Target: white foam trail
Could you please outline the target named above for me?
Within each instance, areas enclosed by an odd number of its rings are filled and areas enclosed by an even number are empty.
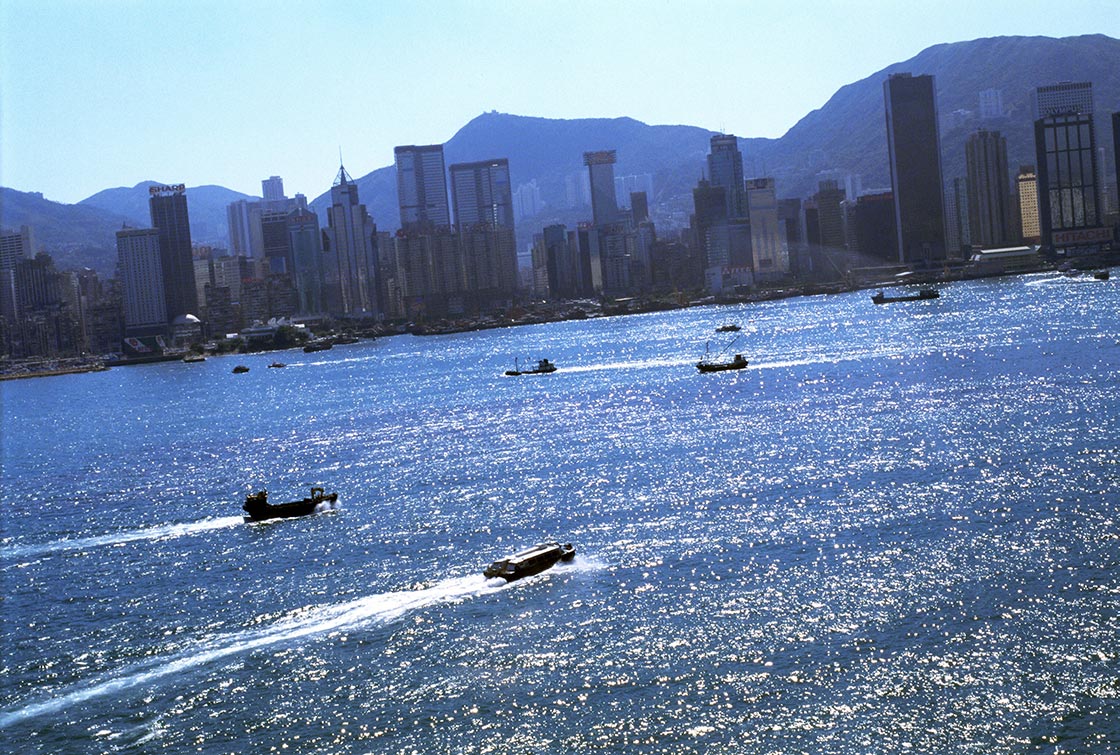
[[[90,699],[108,695],[210,663],[216,660],[275,644],[297,640],[334,631],[348,631],[367,624],[389,622],[409,612],[444,603],[453,602],[494,590],[504,589],[507,583],[486,579],[479,574],[465,577],[446,579],[430,587],[418,590],[375,594],[338,605],[317,607],[301,611],[268,627],[222,635],[206,640],[208,647],[192,649],[166,659],[157,659],[116,672],[112,678],[71,690],[49,700],[0,714],[0,730],[21,721],[57,712]]]
[[[676,358],[674,359],[652,359],[634,362],[619,362],[567,367],[562,368],[557,371],[568,373],[576,373],[626,369],[636,369],[671,366],[680,366],[694,363],[694,360]]]
[[[117,545],[137,541],[170,539],[234,526],[245,521],[241,515],[229,517],[210,518],[194,522],[163,525],[84,538],[59,540],[41,544],[16,546],[0,549],[0,557],[7,558],[23,557],[48,553]]]

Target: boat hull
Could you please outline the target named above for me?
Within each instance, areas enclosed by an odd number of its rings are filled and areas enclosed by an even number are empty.
[[[486,578],[503,578],[508,582],[540,573],[560,562],[570,562],[575,557],[575,549],[572,544],[544,543],[493,563],[482,572]]]

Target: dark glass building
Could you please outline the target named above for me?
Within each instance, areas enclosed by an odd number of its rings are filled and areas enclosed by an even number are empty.
[[[1076,246],[1084,246],[1109,240],[1111,233],[1101,227],[1099,195],[1096,179],[1096,155],[1091,113],[1069,112],[1041,118],[1035,122],[1035,134],[1038,176],[1039,221],[1043,247],[1051,250]]]
[[[890,76],[884,83],[887,136],[899,260],[902,264],[939,261],[946,258],[941,161],[934,82],[934,76],[899,73]]]
[[[616,162],[616,150],[583,152],[584,165],[588,167],[594,225],[600,226],[617,222],[619,214],[616,196],[614,172],[614,166]]]
[[[730,219],[747,217],[744,175],[742,156],[738,146],[738,138],[734,135],[716,134],[710,138],[710,152],[708,156],[709,180],[712,187],[721,187],[725,189],[726,217]]]
[[[150,186],[150,213],[152,225],[158,232],[167,321],[172,322],[177,317],[189,314],[197,314],[198,304],[192,255],[192,247],[185,187],[181,184],[173,186]]]

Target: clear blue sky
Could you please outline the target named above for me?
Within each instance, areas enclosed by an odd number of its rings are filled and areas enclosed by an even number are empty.
[[[259,196],[261,178],[281,174],[288,194],[317,195],[328,188],[337,170],[340,146],[348,171],[356,177],[391,163],[394,145],[446,142],[466,121],[487,110],[555,118],[630,116],[649,124],[686,124],[748,136],[778,137],[843,86],[935,44],[1001,35],[1069,36],[1094,32],[1120,38],[1119,0],[1022,1],[978,0],[911,3],[866,0],[785,2],[650,0],[370,0],[311,2],[280,0],[0,0],[0,184],[74,203],[102,189],[153,180],[194,185],[217,184]]]

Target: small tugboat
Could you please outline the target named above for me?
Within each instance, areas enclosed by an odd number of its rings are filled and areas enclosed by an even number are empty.
[[[520,370],[515,359],[515,369],[506,371],[504,375],[511,376],[515,376],[537,374],[545,374],[555,372],[557,367],[546,358],[538,361],[537,366],[531,369]]]
[[[929,288],[924,288],[919,290],[916,294],[909,294],[894,296],[888,296],[881,290],[871,297],[874,304],[877,305],[887,303],[926,300],[936,299],[940,297],[940,293],[937,289]]]
[[[727,332],[737,332],[741,330],[740,326],[736,324],[725,324],[716,328],[715,330],[720,333]]]
[[[247,496],[242,508],[247,512],[246,521],[258,521],[276,518],[287,518],[303,516],[315,513],[322,505],[327,504],[324,508],[332,508],[338,497],[337,493],[325,494],[324,488],[318,487],[312,487],[310,496],[299,501],[273,505],[267,502],[267,491],[260,491]]]
[[[233,368],[232,372],[235,374],[240,374],[249,372],[249,367],[242,365],[238,365]]]
[[[484,570],[483,575],[488,578],[500,577],[510,581],[540,573],[561,561],[570,562],[575,558],[575,548],[571,543],[563,544],[553,542],[541,544],[494,562]]]

